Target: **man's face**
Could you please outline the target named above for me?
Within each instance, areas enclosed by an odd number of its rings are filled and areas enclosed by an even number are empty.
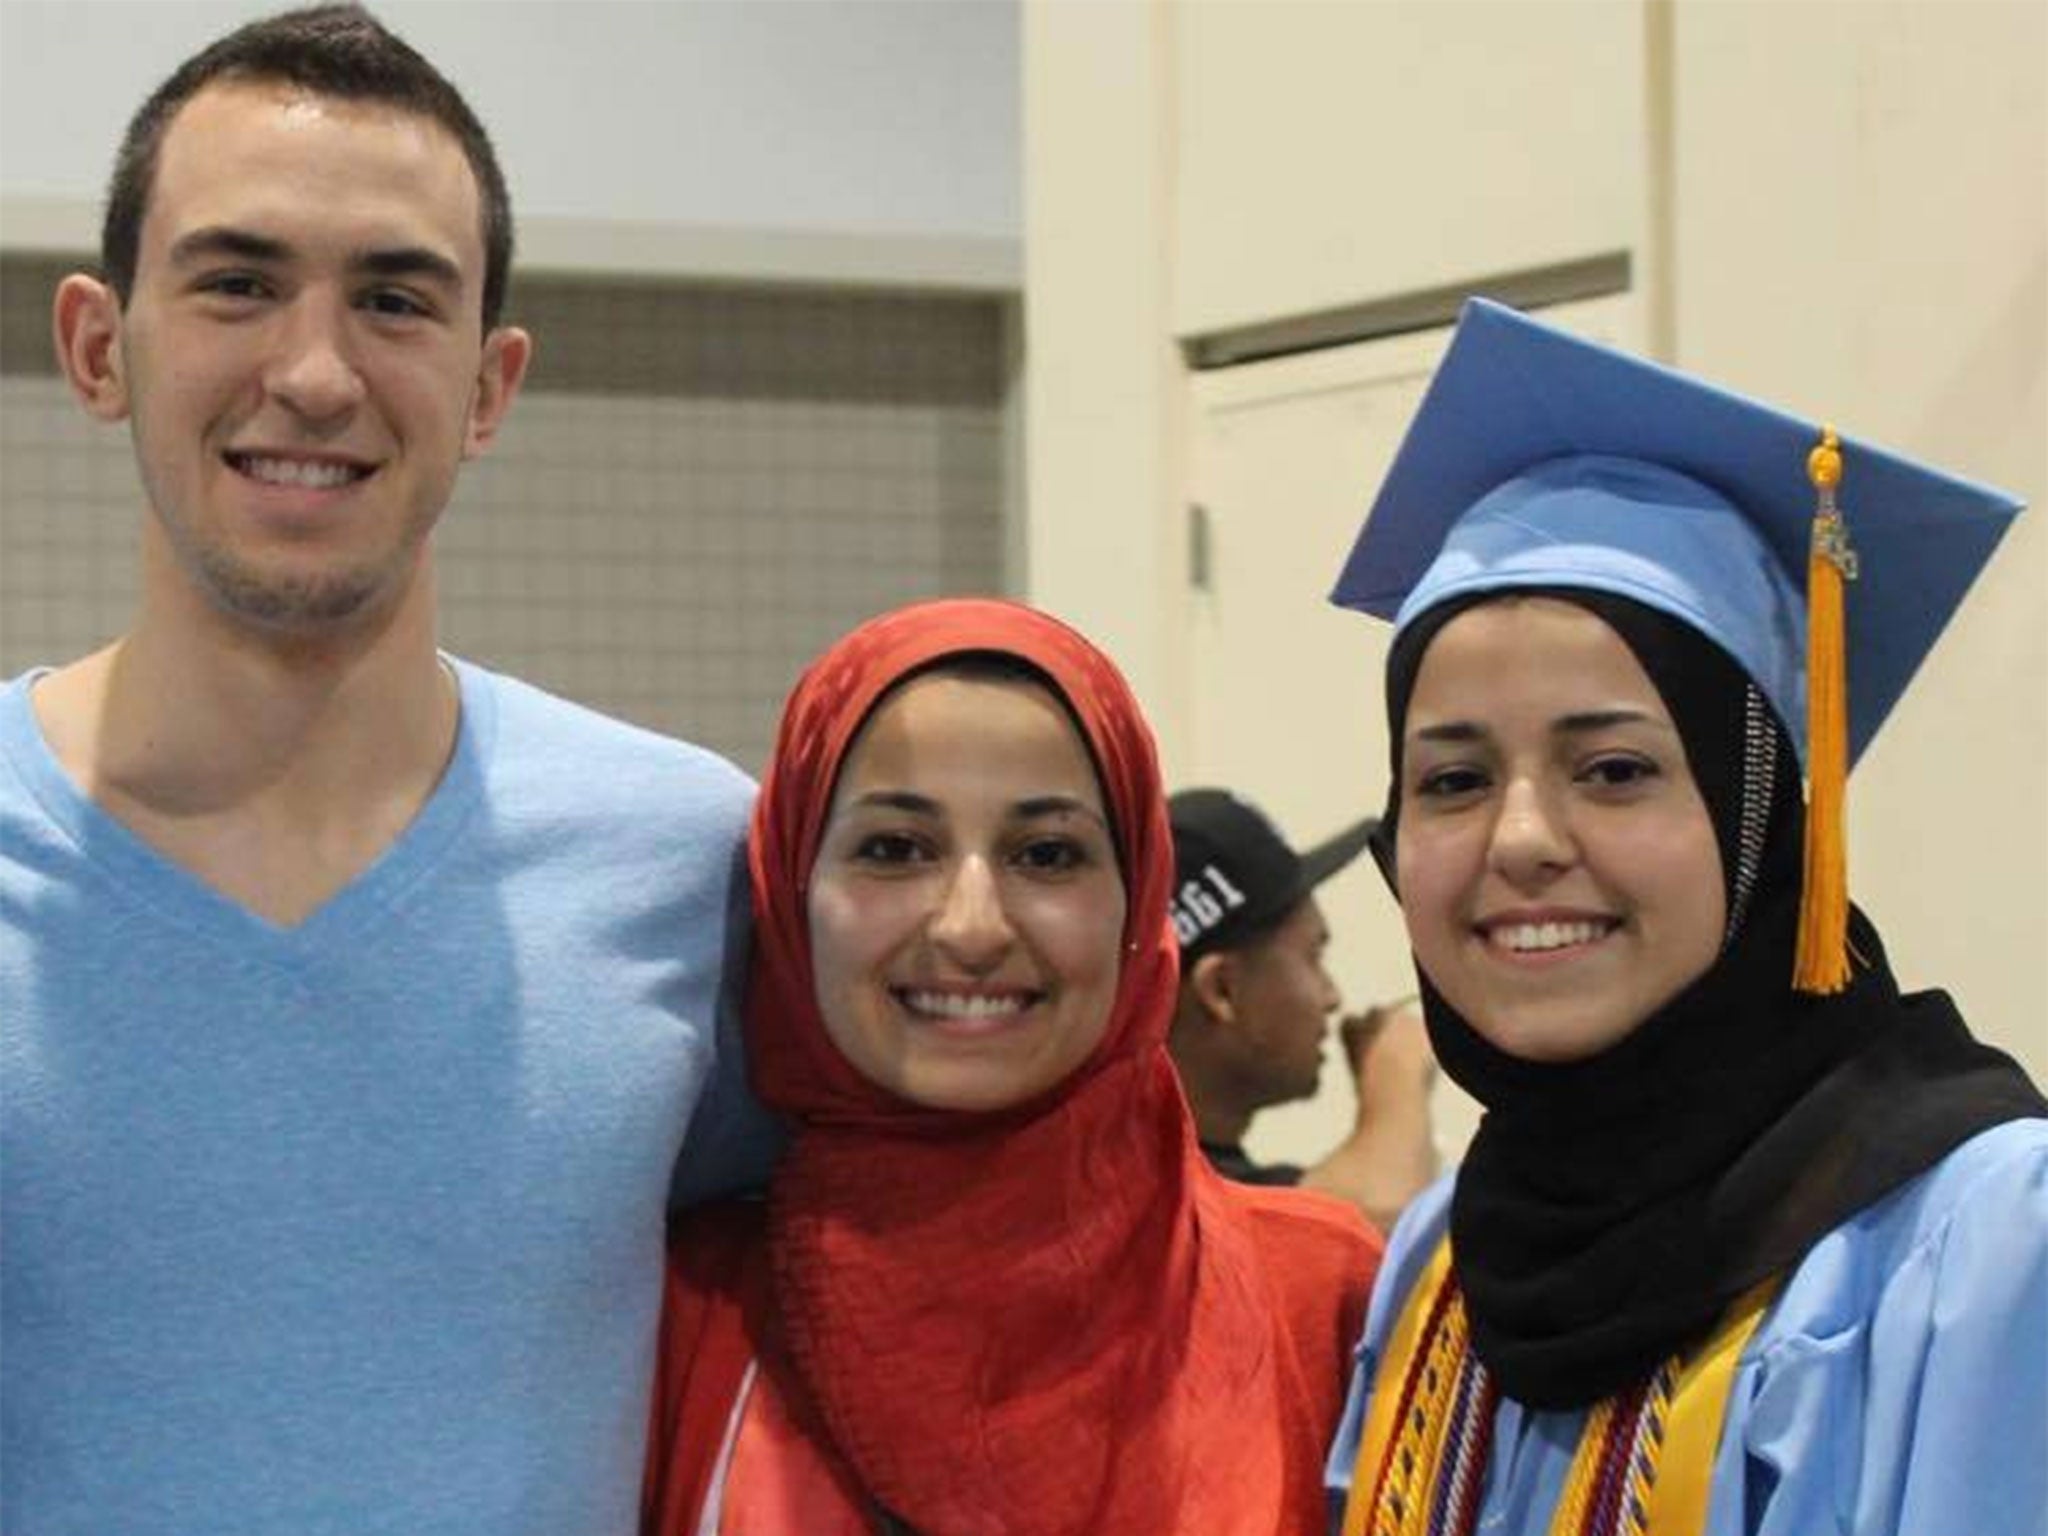
[[[1340,1004],[1341,994],[1323,964],[1330,934],[1317,902],[1312,897],[1304,899],[1282,922],[1232,955],[1237,972],[1233,994],[1237,1012],[1237,1042],[1244,1081],[1256,1090],[1256,1101],[1265,1106],[1313,1096],[1317,1089],[1328,1020]]]
[[[427,538],[450,496],[460,461],[482,451],[517,391],[529,344],[517,330],[481,334],[482,248],[478,186],[456,139],[431,120],[376,103],[344,102],[275,83],[227,82],[206,87],[180,110],[166,131],[141,233],[135,283],[107,356],[114,387],[95,413],[130,418],[142,479],[156,517],[145,543],[145,580],[197,591],[221,614],[271,630],[310,635],[432,599],[420,577]]]

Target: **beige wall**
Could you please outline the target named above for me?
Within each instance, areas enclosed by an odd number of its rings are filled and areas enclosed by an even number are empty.
[[[1170,6],[1174,181],[1173,318],[1183,335],[1573,260],[1634,244],[1640,216],[1642,12],[1612,0],[1466,0],[1435,4],[1380,0],[1201,0]]]
[[[2031,503],[1857,774],[1851,797],[1852,888],[1886,936],[1903,983],[1949,987],[1973,1022],[2048,1078],[2048,269],[2048,13],[2038,1],[1774,6],[1767,31],[1747,7],[1694,1],[1674,15],[1673,310],[1678,360],[1708,373],[1753,381],[1792,407],[2018,492]]]
[[[1408,291],[1585,255],[1622,234],[1634,258],[1635,295],[1598,324],[1673,361],[2039,501],[2048,493],[2044,342],[2048,337],[2048,9],[2034,0],[1883,0],[1767,6],[1732,0],[1527,0],[1511,7],[1385,0],[1274,6],[1249,0],[1027,0],[1025,97],[1029,590],[1105,641],[1154,711],[1170,773],[1180,781],[1227,775],[1256,792],[1301,841],[1382,792],[1375,639],[1319,608],[1336,559],[1295,553],[1329,538],[1332,501],[1362,510],[1375,482],[1370,448],[1429,340],[1413,337],[1193,377],[1171,343],[1204,330],[1403,298]],[[1953,989],[1979,1029],[2048,1073],[2048,513],[2022,521],[1852,787],[1853,888],[1887,934],[1902,981]],[[1401,942],[1391,907],[1361,874],[1331,888],[1339,977],[1355,995],[1387,994]],[[1315,1155],[1349,1113],[1340,1083],[1314,1104],[1262,1117],[1253,1145],[1269,1155]],[[1187,502],[1216,497],[1209,589],[1187,581]],[[1303,725],[1227,730],[1215,699],[1251,689]],[[1405,109],[1391,130],[1357,94],[1391,78]],[[1269,504],[1246,498],[1252,438],[1276,470]],[[1349,482],[1317,491],[1282,480],[1278,469]],[[1232,623],[1245,614],[1300,613],[1299,623]],[[1450,1141],[1458,1142],[1470,1111],[1450,1105]]]
[[[1079,622],[1120,660],[1166,738],[1178,735],[1188,681],[1176,655],[1184,604],[1178,512],[1184,486],[1184,383],[1169,329],[1170,138],[1157,130],[1170,112],[1170,18],[1164,8],[1141,0],[1112,0],[1105,4],[1027,4],[1022,48],[1028,160],[1035,151],[1045,170],[1025,176],[1026,290],[1024,321],[1025,475],[1025,590],[1036,603]]]

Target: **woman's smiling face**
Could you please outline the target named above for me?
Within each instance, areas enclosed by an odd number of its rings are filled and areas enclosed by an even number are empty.
[[[1725,888],[1715,833],[1667,707],[1631,651],[1608,626],[1583,608],[1549,598],[1519,597],[1479,604],[1447,623],[1428,645],[1403,723],[1396,871],[1403,910],[1417,962],[1444,999],[1496,1048],[1529,1061],[1565,1061],[1591,1056],[1619,1042],[1706,970],[1720,950],[1726,921]]]
[[[1065,1079],[1087,1059],[1107,1029],[1118,981],[1126,903],[1116,844],[1090,757],[1061,703],[1037,683],[939,671],[918,676],[889,694],[865,723],[841,767],[806,898],[817,996],[829,1037],[850,1063],[872,1082],[916,1104],[956,1110],[995,1110],[1026,1101]]]

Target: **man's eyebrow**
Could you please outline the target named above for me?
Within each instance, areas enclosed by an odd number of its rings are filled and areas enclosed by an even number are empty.
[[[403,247],[371,249],[358,254],[351,261],[351,267],[367,275],[381,277],[425,277],[457,290],[462,286],[462,273],[457,264],[443,254],[424,247]]]
[[[275,263],[290,259],[293,247],[281,240],[232,226],[208,226],[180,236],[170,247],[169,258],[173,263],[186,264],[211,257],[227,257],[254,262]],[[351,255],[349,266],[361,275],[383,278],[424,277],[454,289],[462,286],[461,268],[446,255],[424,246],[373,247]]]
[[[224,256],[259,262],[283,261],[290,253],[290,248],[282,241],[230,226],[207,226],[187,233],[173,242],[168,253],[170,262],[183,264],[209,257]]]

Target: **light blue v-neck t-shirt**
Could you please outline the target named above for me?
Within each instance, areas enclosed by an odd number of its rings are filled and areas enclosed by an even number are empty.
[[[0,689],[0,1522],[12,1536],[475,1533],[479,1536],[625,1536],[634,1529],[671,1180],[706,1191],[760,1181],[774,1150],[772,1128],[745,1091],[732,1012],[745,930],[741,844],[752,785],[718,757],[606,719],[507,678],[456,661],[462,724],[442,781],[405,832],[361,875],[295,928],[262,921],[158,854],[81,794],[40,737],[24,677]]]

